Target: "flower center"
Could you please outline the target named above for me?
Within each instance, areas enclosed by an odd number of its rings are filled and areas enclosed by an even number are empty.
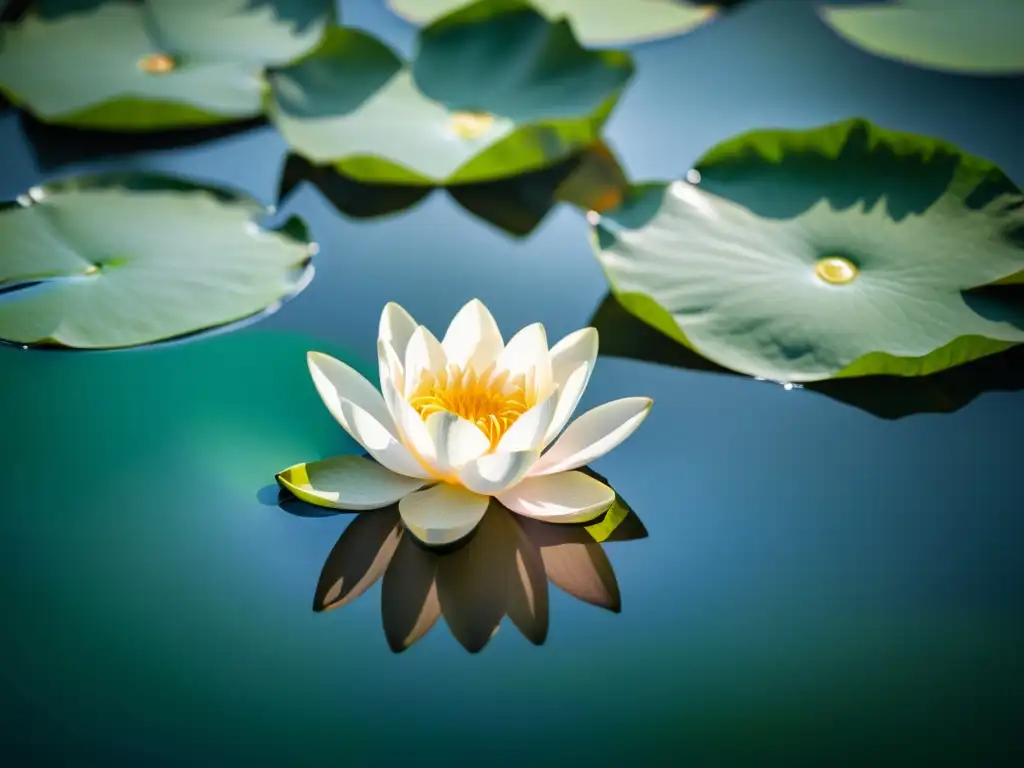
[[[859,271],[855,265],[847,259],[837,256],[831,256],[820,259],[815,266],[815,273],[822,280],[831,284],[841,285],[850,283],[858,276]]]
[[[495,121],[494,116],[488,113],[476,112],[454,112],[450,119],[450,130],[460,138],[469,140],[481,137],[491,128]]]
[[[162,53],[155,53],[146,56],[138,62],[138,67],[144,72],[148,74],[166,74],[172,72],[176,67],[176,63],[173,57]]]
[[[434,413],[446,410],[476,424],[490,440],[492,449],[496,447],[501,438],[515,422],[531,405],[526,392],[526,383],[522,375],[511,380],[507,372],[493,374],[493,367],[479,374],[471,369],[463,370],[453,365],[437,375],[426,373],[409,402],[424,420]]]

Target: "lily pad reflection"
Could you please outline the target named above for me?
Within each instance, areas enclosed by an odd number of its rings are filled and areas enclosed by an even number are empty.
[[[533,232],[558,203],[564,202],[584,211],[606,211],[621,203],[628,183],[615,155],[603,142],[598,142],[549,168],[495,181],[453,185],[443,188],[460,206],[475,216],[514,236],[525,236]],[[280,182],[279,200],[283,202],[302,183],[307,182],[316,187],[340,213],[355,219],[371,219],[408,211],[434,192],[434,188],[415,185],[364,183],[328,165],[315,165],[301,156],[293,154],[286,159]]]
[[[648,532],[628,505],[620,501],[602,517],[587,525],[549,524],[521,517],[493,501],[474,535],[448,551],[424,548],[403,530],[397,505],[358,514],[346,528],[324,564],[314,595],[313,611],[328,611],[353,601],[381,580],[381,612],[385,636],[392,651],[401,652],[426,635],[442,615],[458,642],[472,653],[482,650],[497,631],[506,615],[529,641],[539,646],[546,640],[549,622],[548,581],[579,600],[617,613],[621,608],[621,597],[614,571],[601,543],[645,538]],[[306,506],[282,490],[280,503],[283,509],[299,515]]]
[[[986,392],[1018,391],[1024,388],[1024,345],[941,372],[921,377],[886,376],[880,375],[805,383],[803,389],[813,391],[885,419],[897,419],[920,413],[943,413],[956,411]],[[588,323],[599,330],[601,340],[600,355],[648,362],[692,371],[744,377],[701,356],[636,318],[609,293]]]

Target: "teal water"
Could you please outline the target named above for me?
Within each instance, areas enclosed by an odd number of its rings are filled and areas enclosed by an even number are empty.
[[[472,217],[441,193],[392,218],[361,222],[339,216],[312,188],[305,188],[281,212],[306,217],[321,248],[313,285],[270,318],[236,333],[134,352],[83,354],[0,349],[0,453],[6,481],[0,505],[0,687],[4,704],[0,743],[11,765],[361,765],[398,763],[839,765],[843,764],[1014,765],[1024,754],[1018,731],[1024,706],[1024,577],[1018,446],[1024,426],[1024,394],[994,391],[984,376],[952,413],[910,413],[895,421],[878,417],[878,390],[825,394],[642,360],[646,346],[601,359],[579,409],[633,394],[655,398],[653,415],[626,443],[594,465],[633,506],[648,536],[602,544],[621,597],[621,613],[604,610],[550,585],[550,627],[544,645],[532,645],[508,619],[481,654],[468,654],[442,620],[401,655],[390,650],[383,626],[381,584],[333,612],[312,611],[322,570],[353,516],[297,514],[278,505],[272,475],[290,464],[356,450],[319,402],[304,366],[307,349],[329,351],[373,376],[376,322],[384,302],[395,299],[439,333],[464,301],[478,296],[492,309],[506,335],[539,319],[555,339],[590,322],[608,290],[577,213],[558,208],[528,238],[516,240]],[[939,136],[998,163],[1020,184],[1024,175],[1016,109],[1023,91],[1019,80],[977,80],[911,70],[847,47],[822,27],[805,3],[755,2],[695,34],[638,49],[639,76],[609,125],[608,140],[634,179],[680,176],[707,147],[750,127],[811,126],[859,114],[887,127]],[[0,198],[48,178],[85,169],[165,170],[240,186],[271,201],[286,149],[270,130],[258,130],[187,149],[137,154],[43,170],[15,115],[0,116]],[[372,3],[346,2],[347,18],[407,47],[412,33]],[[949,407],[920,397],[922,410]]]

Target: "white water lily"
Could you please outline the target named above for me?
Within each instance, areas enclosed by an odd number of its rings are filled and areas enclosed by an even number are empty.
[[[349,511],[373,509],[397,502],[405,527],[425,544],[444,545],[468,535],[481,521],[492,497],[515,513],[557,524],[587,522],[606,512],[615,499],[612,488],[577,470],[617,446],[644,421],[652,405],[651,398],[623,398],[594,408],[566,426],[590,378],[598,351],[598,332],[592,327],[573,332],[550,349],[541,323],[523,328],[505,344],[494,319],[482,302],[473,299],[457,313],[441,341],[394,302],[387,304],[381,316],[378,344],[381,391],[346,364],[317,351],[307,354],[313,381],[328,410],[373,459],[348,455],[308,465],[300,474],[288,469],[277,476],[281,484],[306,501]]]

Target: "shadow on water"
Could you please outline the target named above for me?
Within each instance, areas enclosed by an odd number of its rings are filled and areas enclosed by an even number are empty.
[[[24,111],[20,115],[21,126],[37,165],[46,173],[67,165],[126,156],[144,152],[186,148],[261,128],[267,125],[266,119],[262,117],[201,127],[148,132],[107,131],[75,128],[44,123]]]
[[[564,202],[584,210],[606,211],[618,205],[628,184],[616,157],[603,141],[598,143],[546,169],[496,181],[448,186],[443,189],[466,211],[515,237],[524,237],[533,232],[555,206]],[[278,195],[280,206],[303,183],[311,183],[342,214],[354,219],[372,219],[400,213],[412,208],[434,192],[436,188],[426,186],[366,183],[346,175],[330,166],[315,165],[303,157],[292,154],[286,160],[281,174]]]
[[[875,376],[805,383],[803,387],[885,419],[896,419],[919,413],[944,413],[957,411],[985,392],[1024,390],[1024,345],[938,373],[921,377]],[[602,302],[589,323],[600,331],[600,355],[644,361],[692,371],[747,377],[713,363],[642,322],[627,311],[610,293]]]
[[[549,618],[548,581],[581,601],[619,613],[622,601],[614,572],[602,544],[647,538],[648,532],[634,511],[620,498],[615,505],[598,519],[586,524],[550,524],[518,516],[493,500],[476,531],[447,548],[427,548],[404,530],[397,504],[356,514],[340,537],[323,566],[314,594],[313,611],[330,611],[355,600],[376,583],[382,580],[381,613],[385,637],[392,652],[402,652],[424,636],[443,615],[455,639],[470,653],[482,651],[507,616],[529,641],[540,646],[547,638]],[[256,496],[264,506],[274,506],[302,518],[354,513],[319,508],[301,501],[285,490],[272,485],[261,488]],[[584,472],[605,482],[602,476],[585,467]]]
[[[879,138],[865,121],[856,121],[835,156],[823,154],[819,146],[802,148],[794,141],[785,142],[786,152],[784,163],[767,157],[751,142],[734,151],[732,141],[728,153],[718,157],[714,151],[695,166],[701,175],[701,187],[707,191],[738,203],[765,218],[790,218],[800,215],[825,198],[839,211],[860,204],[870,209],[883,200],[893,221],[924,212],[940,198],[954,182],[962,164],[961,155],[940,145],[934,149],[909,151]],[[967,197],[967,207],[980,208],[1001,194],[1019,192],[1011,180],[998,169],[993,169]],[[734,140],[740,146],[744,137]]]

